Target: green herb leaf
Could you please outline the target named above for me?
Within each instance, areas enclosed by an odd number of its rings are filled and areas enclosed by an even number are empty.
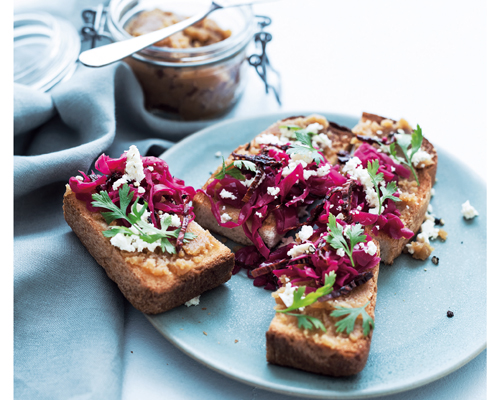
[[[133,197],[134,193],[126,183],[119,189],[120,207],[116,206],[111,200],[108,193],[104,191],[92,195],[93,201],[92,206],[106,209],[111,211],[101,212],[108,225],[115,220],[119,219],[123,219],[127,221],[132,225],[131,228],[120,226],[114,226],[102,232],[105,237],[112,237],[119,233],[129,236],[135,235],[146,242],[151,243],[161,239],[161,245],[162,251],[172,254],[176,253],[174,245],[170,243],[169,239],[176,239],[180,233],[180,229],[172,231],[166,230],[171,226],[172,220],[170,214],[161,221],[161,229],[158,229],[148,222],[143,220],[143,216],[148,207],[147,201],[139,210],[138,205],[139,198],[137,198],[131,208],[131,212],[126,215],[126,211]],[[188,241],[197,237],[193,234],[188,232],[184,236],[184,241]]]
[[[298,327],[301,328],[305,329],[310,330],[314,327],[318,329],[320,329],[324,332],[326,332],[326,329],[323,323],[317,318],[305,314],[301,314],[287,313],[289,312],[285,313],[285,314],[296,317],[298,321]]]
[[[366,242],[366,235],[364,235],[364,228],[360,223],[353,226],[348,226],[344,233],[342,225],[338,224],[333,214],[330,213],[327,228],[329,233],[325,240],[329,243],[332,248],[337,249],[343,249],[350,259],[352,267],[355,267],[352,255],[355,244]],[[344,236],[349,239],[350,245],[348,245]]]
[[[420,148],[422,144],[423,140],[423,136],[422,131],[419,125],[417,123],[417,129],[412,133],[411,142],[411,147],[412,153],[411,151],[410,161],[414,155]]]
[[[422,131],[419,125],[417,125],[417,129],[413,131],[412,135],[404,134],[395,134],[396,141],[401,148],[403,152],[406,161],[403,161],[403,163],[410,168],[417,183],[419,185],[418,177],[412,163],[412,159],[414,155],[420,149],[423,139]],[[408,156],[408,149],[411,144],[411,152]],[[391,152],[392,155],[392,149]]]
[[[219,180],[224,179],[224,178],[226,174],[226,167],[224,158],[222,155],[222,167],[221,171],[217,174],[216,174],[214,178]]]
[[[240,169],[244,169],[255,172],[256,170],[256,164],[253,162],[245,160],[237,160],[233,163],[236,168]]]
[[[397,192],[397,187],[395,182],[393,181],[392,181],[388,183],[386,187],[381,187],[382,194],[382,198],[380,200],[380,204],[382,204],[387,198],[396,202],[397,202],[402,200],[398,197],[392,195]]]
[[[227,174],[239,180],[245,180],[246,178],[240,171],[240,170],[234,167],[232,163],[226,170],[226,174]]]
[[[296,142],[292,143],[291,147],[285,152],[290,155],[297,154],[302,155],[311,156],[318,166],[324,158],[323,155],[315,148],[313,147],[310,135],[303,130],[295,131],[296,135]]]
[[[329,315],[333,317],[337,317],[346,316],[346,317],[336,322],[337,332],[345,332],[349,334],[354,330],[355,322],[359,315],[361,315],[363,320],[363,332],[364,336],[368,335],[371,329],[375,328],[375,324],[373,320],[368,314],[365,309],[369,302],[367,302],[364,306],[356,308],[352,308],[342,307],[337,308]]]
[[[332,271],[329,276],[325,277],[325,285],[319,288],[314,292],[312,292],[304,296],[305,291],[306,287],[302,286],[298,288],[294,291],[294,298],[293,302],[291,306],[283,310],[278,310],[276,312],[285,313],[296,310],[300,308],[308,306],[312,304],[317,301],[320,297],[324,296],[332,292],[336,276],[334,271]]]

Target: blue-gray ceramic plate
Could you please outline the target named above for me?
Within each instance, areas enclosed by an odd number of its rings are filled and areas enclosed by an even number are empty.
[[[477,356],[486,347],[486,184],[455,158],[439,148],[438,181],[435,186],[436,195],[431,202],[435,215],[445,220],[445,229],[449,234],[446,242],[434,241],[434,255],[440,259],[437,266],[429,260],[418,261],[405,254],[401,255],[392,266],[381,265],[379,278],[375,328],[368,362],[362,372],[350,378],[333,378],[268,364],[266,360],[265,333],[274,314],[273,307],[275,303],[269,291],[255,287],[243,270],[227,283],[203,295],[199,306],[186,308],[182,306],[162,314],[148,317],[151,323],[171,342],[188,355],[206,366],[227,376],[250,385],[286,394],[309,397],[346,399],[375,397],[409,390],[436,380],[456,370]],[[238,146],[249,141],[257,134],[279,119],[298,114],[282,113],[250,118],[229,120],[198,132],[173,147],[162,156],[168,163],[174,175],[185,180],[187,184],[199,189],[222,160],[214,155],[219,150],[226,157]],[[480,216],[471,221],[464,220],[461,214],[461,204],[467,200],[478,210]],[[350,116],[322,113],[330,120],[352,128],[358,119]],[[454,313],[454,318],[447,318],[448,309]]]

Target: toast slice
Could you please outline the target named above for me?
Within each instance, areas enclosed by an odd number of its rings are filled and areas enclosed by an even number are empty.
[[[166,163],[157,158],[137,158],[135,167],[146,171],[145,179],[138,178],[125,192],[137,197],[136,207],[143,200],[144,212],[147,202],[141,194],[148,197],[150,212],[142,214],[142,225],[156,234],[152,217],[161,220],[161,225],[171,236],[166,237],[167,243],[156,244],[155,239],[148,243],[142,235],[117,233],[112,238],[109,234],[112,229],[122,229],[127,233],[125,226],[117,224],[118,218],[111,222],[106,220],[106,210],[90,202],[92,194],[107,193],[108,199],[117,199],[116,187],[128,179],[133,182],[132,175],[124,169],[125,159],[110,159],[103,155],[96,163],[96,168],[106,174],[101,176],[93,175],[71,179],[63,199],[63,208],[65,220],[83,244],[134,307],[147,314],[156,314],[172,309],[229,280],[234,266],[234,254],[193,220],[188,206],[189,196],[180,190],[187,188],[194,196],[194,189],[182,186],[183,182],[170,176]],[[165,220],[177,218],[177,224],[166,222],[159,218],[162,214],[171,216]],[[119,202],[115,205],[122,207],[123,193],[120,193]],[[169,237],[177,239],[177,247],[170,243]],[[160,207],[176,211],[162,212]],[[183,242],[179,243],[181,231],[184,235]],[[133,248],[133,240],[141,245]],[[129,206],[130,213],[135,209]],[[80,194],[74,193],[73,188]]]
[[[361,242],[350,242],[354,249],[351,254],[338,242],[339,234],[345,239],[354,237],[346,231],[350,227],[362,234],[365,229],[358,224],[346,224],[339,219],[335,220],[330,213],[327,230],[322,222],[309,238],[312,229],[308,228],[301,230],[295,243],[290,244],[283,250],[277,250],[273,253],[272,272],[278,279],[281,286],[273,295],[276,302],[276,313],[266,334],[267,361],[270,363],[335,377],[352,375],[360,372],[364,367],[368,357],[374,325],[374,315],[377,293],[377,284],[380,260],[378,242],[369,236],[360,237]],[[295,291],[301,286],[316,288],[319,298],[308,301],[307,296],[302,295],[302,303],[296,303],[298,295]],[[348,310],[354,316],[352,329],[342,327],[346,322],[341,320],[348,317],[341,312]],[[330,290],[325,291],[326,277],[335,272],[334,283]],[[251,275],[259,275],[268,270],[269,261],[253,271]],[[367,313],[371,321],[358,317],[360,313]],[[289,258],[280,261],[278,255],[282,256],[285,252]],[[332,315],[332,311],[339,312],[344,315]],[[312,324],[308,326],[303,319],[308,319]],[[312,246],[306,252],[303,247]]]
[[[335,123],[327,121],[325,117],[318,115],[297,116],[278,121],[257,136],[250,142],[237,148],[234,153],[249,155],[256,155],[261,154],[262,144],[282,144],[290,142],[290,138],[286,136],[286,129],[279,128],[285,126],[291,126],[303,128],[316,124],[318,134],[318,142],[321,150],[327,161],[334,165],[337,161],[338,153],[342,151],[349,151],[353,137],[351,130]],[[202,193],[198,192],[193,201],[194,211],[196,215],[196,221],[202,226],[212,231],[223,235],[236,242],[246,246],[254,244],[250,238],[246,235],[242,226],[231,228],[220,226],[211,209],[211,203],[207,196]],[[286,234],[278,232],[276,219],[273,213],[269,213],[258,230],[261,237],[267,247],[274,248]],[[237,220],[240,213],[240,208],[225,205],[221,212],[225,213],[233,221]],[[202,188],[204,192],[214,180],[216,175],[221,171],[222,167],[218,167]],[[232,154],[225,162],[228,167],[234,160]],[[247,228],[252,231],[252,223],[247,221]],[[304,212],[304,209],[298,211]]]
[[[336,377],[353,375],[359,373],[364,367],[368,358],[373,330],[365,337],[363,333],[362,321],[358,318],[355,323],[354,330],[349,334],[343,332],[337,333],[335,325],[341,318],[335,318],[328,315],[337,307],[344,307],[353,308],[360,307],[369,302],[365,309],[369,316],[374,320],[377,291],[379,264],[371,270],[374,275],[369,281],[353,289],[353,291],[334,300],[330,300],[324,303],[315,303],[311,306],[306,307],[302,314],[310,315],[321,320],[325,326],[326,332],[317,329],[313,331],[306,330],[298,327],[296,318],[282,313],[276,313],[266,334],[266,356],[269,363],[295,368],[315,373]],[[272,295],[277,301],[276,310],[286,308],[278,295],[285,289],[281,288]]]
[[[416,235],[425,219],[431,196],[431,189],[435,182],[438,162],[438,155],[432,144],[424,137],[422,142],[421,149],[430,155],[430,159],[424,161],[415,167],[420,186],[411,174],[408,179],[399,179],[398,186],[401,192],[399,197],[402,201],[395,203],[401,214],[400,219],[408,229]],[[359,123],[351,130],[355,134],[379,139],[390,137],[399,131],[410,135],[413,131],[408,122],[403,119],[398,121],[367,113],[363,113]],[[371,235],[376,237],[380,244],[382,262],[389,265],[399,256],[411,238],[392,239],[387,233],[382,231],[375,233],[372,225],[369,229]],[[355,137],[353,143],[356,149],[362,142]],[[419,251],[430,254],[429,246],[425,246]],[[414,254],[418,256],[422,259],[422,254]],[[377,144],[372,145],[379,148]]]

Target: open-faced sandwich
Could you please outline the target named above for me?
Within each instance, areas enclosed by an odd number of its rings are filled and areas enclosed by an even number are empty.
[[[246,246],[236,253],[236,272],[242,267],[247,268],[256,285],[277,291],[273,295],[277,303],[276,314],[267,333],[267,357],[269,362],[333,376],[351,375],[361,371],[367,360],[371,339],[376,298],[379,261],[391,264],[411,238],[417,233],[425,218],[437,167],[437,155],[431,144],[423,138],[419,127],[414,131],[403,119],[398,122],[364,113],[363,118],[353,131],[328,121],[321,116],[293,117],[279,121],[248,143],[236,149],[196,195],[193,202],[197,221],[202,225]],[[287,232],[300,229],[295,237],[284,238]]]
[[[70,178],[64,197],[63,208],[66,221],[89,251],[134,307],[145,313],[154,314],[163,312],[190,301],[206,291],[216,287],[230,279],[234,263],[234,254],[194,221],[193,208],[190,204],[195,194],[195,190],[170,174],[167,164],[161,159],[154,157],[141,157],[137,148],[133,146],[116,160],[103,154],[96,162],[95,167],[100,174],[93,173]]]

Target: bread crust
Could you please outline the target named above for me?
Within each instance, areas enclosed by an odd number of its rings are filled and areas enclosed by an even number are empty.
[[[327,330],[326,334],[319,330],[313,332],[298,328],[295,317],[289,316],[279,313],[275,315],[266,334],[266,349],[267,361],[273,364],[295,368],[319,374],[337,377],[354,375],[360,372],[364,367],[367,361],[371,344],[373,329],[367,336],[363,336],[362,322],[357,318],[354,330],[351,334],[337,333],[334,324],[340,319],[327,316],[331,311],[332,306],[327,312],[323,312],[323,321]],[[356,288],[351,292],[338,298],[334,304],[345,306],[359,307],[369,302],[366,308],[367,313],[375,320],[374,316],[377,293],[377,284],[379,268],[379,264],[371,270],[374,276],[366,283]],[[309,315],[314,311],[313,306],[307,307],[304,312]],[[283,305],[276,308],[284,308]]]
[[[63,201],[64,218],[83,244],[94,258],[105,270],[109,278],[113,280],[130,303],[140,311],[149,314],[157,314],[181,305],[204,292],[216,287],[230,279],[234,265],[234,254],[225,246],[214,238],[209,232],[204,230],[194,221],[189,224],[188,230],[199,236],[190,243],[197,241],[201,243],[206,240],[209,251],[203,256],[203,261],[186,270],[173,268],[173,262],[176,258],[170,255],[152,255],[152,253],[134,253],[123,251],[112,245],[109,239],[104,237],[102,233],[108,226],[100,214],[88,211],[84,202],[77,199],[75,195],[67,185]],[[135,261],[140,260],[145,265],[151,264],[154,259],[160,260],[163,264],[162,273],[155,274]]]

